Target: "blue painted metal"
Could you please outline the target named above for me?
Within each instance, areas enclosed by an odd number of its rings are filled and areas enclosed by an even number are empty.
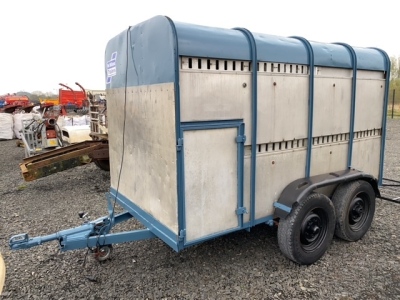
[[[255,42],[254,38],[251,32],[244,28],[234,28],[243,33],[247,40],[250,52],[250,58],[252,65],[251,71],[252,81],[252,97],[251,101],[252,105],[251,112],[252,110],[252,125],[251,132],[252,138],[251,142],[252,146],[251,151],[251,159],[250,182],[250,220],[251,224],[254,224],[255,216],[255,212],[256,194],[255,190],[256,184],[256,166],[257,132],[257,117],[258,113],[257,108],[257,89],[258,91],[257,82],[257,46]]]
[[[111,58],[113,53],[117,52],[116,63],[116,74],[112,79],[110,83],[106,85],[107,89],[121,88],[125,86],[125,74],[122,72],[128,64],[129,71],[128,82],[128,87],[162,83],[174,82],[175,76],[175,60],[176,54],[175,49],[176,35],[169,19],[163,16],[157,16],[131,27],[129,31],[130,33],[130,42],[128,42],[125,30],[108,42],[105,53],[105,65]],[[126,58],[125,54],[127,47],[129,50],[129,59]],[[104,77],[107,78],[107,72]]]
[[[243,120],[241,119],[233,119],[231,120],[220,120],[210,121],[188,122],[182,122],[181,125],[181,129],[182,133],[181,133],[183,136],[183,131],[190,130],[197,130],[214,129],[218,129],[229,128],[238,127],[238,128],[243,125]],[[238,133],[240,132],[239,130]]]
[[[195,245],[200,244],[206,241],[220,237],[224,235],[225,235],[239,231],[238,230],[238,228],[232,228],[234,229],[226,230],[213,234],[207,236],[199,239],[188,242],[185,243],[185,248],[188,247]]]
[[[50,241],[58,241],[61,251],[80,249],[88,247],[95,247],[117,243],[127,242],[153,238],[157,237],[148,229],[109,234],[110,231],[113,225],[120,223],[132,218],[131,214],[127,212],[115,215],[114,222],[111,222],[111,218],[109,216],[100,218],[91,222],[87,222],[77,227],[65,230],[49,235],[29,238],[28,234],[22,234],[11,237],[9,244],[11,250],[26,249],[37,246]]]
[[[313,120],[314,98],[314,55],[313,48],[308,40],[302,37],[293,36],[292,38],[300,40],[303,44],[307,50],[307,54],[308,58],[307,65],[308,63],[310,71],[309,80],[309,94],[308,125],[308,131],[307,148],[306,161],[305,176],[310,178],[311,160],[312,145],[313,129]]]
[[[185,226],[184,219],[184,201],[185,189],[184,174],[183,151],[181,151],[183,144],[183,134],[181,129],[180,104],[180,91],[179,84],[180,80],[179,71],[179,47],[177,33],[176,28],[174,23],[171,19],[167,17],[169,23],[172,31],[173,43],[173,58],[174,78],[175,102],[175,130],[177,142],[177,184],[178,218],[178,227],[179,231],[184,230]],[[184,241],[181,239],[179,239],[178,244],[178,249],[184,249]]]
[[[116,190],[111,187],[110,192],[111,196],[115,198],[118,204],[122,206],[126,210],[134,217],[138,220],[154,234],[163,241],[176,251],[182,250],[179,247],[179,239],[177,233],[172,232],[172,231],[148,213],[143,210],[130,200],[120,193],[118,193],[118,197],[116,197]]]
[[[248,50],[248,44],[246,40],[240,32],[230,29],[216,28],[179,22],[175,22],[176,30],[177,30],[180,53],[179,54],[183,56],[195,57],[216,58],[238,60],[250,60],[250,56]]]
[[[248,213],[247,209],[245,208],[247,207],[240,207],[236,209],[236,214],[238,215],[242,215]]]
[[[68,236],[67,239],[61,241],[60,246],[62,251],[66,251],[70,250],[81,249],[88,247],[92,248],[95,247],[99,247],[105,245],[110,245],[118,243],[128,242],[132,242],[142,240],[151,239],[157,237],[148,229],[140,229],[131,231],[114,233],[110,234],[95,236],[91,236],[87,238],[83,238],[79,236]]]
[[[207,236],[195,241],[187,242],[185,236],[183,238],[184,247],[187,247],[191,245],[196,244],[200,241],[203,241],[214,238],[221,235],[241,229],[243,226],[243,215],[242,210],[246,210],[243,206],[243,194],[244,174],[243,176],[244,168],[244,142],[245,138],[244,133],[244,125],[243,120],[216,120],[218,121],[186,122],[181,123],[181,135],[183,138],[184,131],[201,130],[208,130],[228,128],[237,128],[238,132],[238,137],[242,137],[241,141],[235,140],[238,144],[237,158],[238,166],[237,172],[238,182],[238,189],[237,191],[238,195],[237,204],[238,210],[242,213],[237,213],[238,221],[238,226],[232,229],[218,233]],[[179,216],[183,218],[183,224],[182,228],[186,228],[185,205],[185,195],[183,192],[182,196],[183,202],[183,212],[181,216]],[[183,156],[182,169],[182,175],[184,178],[184,158]],[[183,145],[184,148],[184,142]]]
[[[244,209],[243,213],[247,213],[248,213],[246,207],[244,207],[244,144],[246,139],[245,132],[245,125],[242,120],[242,122],[239,126],[238,131],[239,131],[238,136],[242,138],[237,138],[236,142],[238,143],[238,153],[237,157],[238,167],[238,208],[242,208]],[[239,227],[243,229],[243,214],[242,215],[238,215]]]
[[[357,68],[360,69],[366,70],[381,71],[387,71],[386,66],[387,68],[386,61],[384,55],[380,55],[380,53],[376,51],[378,49],[374,48],[365,48],[353,47],[357,57]]]
[[[178,22],[175,22],[178,35],[180,55],[184,56],[240,60],[250,60],[251,56],[249,55],[247,42],[238,33],[228,29],[196,25]],[[290,38],[260,33],[252,33],[258,49],[258,60],[262,61],[301,64],[307,64],[307,54],[301,42]],[[331,67],[346,68],[351,68],[351,62],[346,50],[334,44],[327,44],[315,42],[311,42],[313,48],[315,53],[315,65]],[[376,53],[370,53],[361,54],[367,58],[359,64],[359,69],[378,70],[383,70],[383,61]]]
[[[355,115],[356,93],[357,70],[357,58],[356,54],[354,50],[350,45],[343,43],[335,43],[342,46],[346,48],[348,51],[350,55],[352,64],[353,75],[352,82],[351,101],[350,122],[349,144],[348,151],[348,157],[347,162],[348,168],[351,168],[352,162],[353,143],[354,141],[354,129]]]
[[[281,203],[278,202],[274,202],[274,207],[277,208],[278,208],[288,213],[290,213],[292,209],[292,207],[290,207]]]
[[[385,68],[386,78],[384,96],[383,107],[382,126],[382,130],[380,156],[379,174],[378,183],[380,187],[382,185],[383,177],[384,157],[386,137],[387,110],[388,104],[389,85],[390,81],[390,59],[386,52],[378,48],[370,48],[379,52],[382,56],[385,62]]]
[[[252,60],[246,37],[240,34],[238,30],[209,27],[178,22],[174,22],[167,17],[157,16],[131,27],[129,45],[124,32],[111,39],[107,45],[105,55],[105,64],[111,60],[113,53],[117,53],[116,60],[116,75],[112,78],[111,83],[107,84],[107,89],[124,87],[124,77],[119,70],[128,64],[129,69],[128,86],[146,85],[159,83],[174,82],[176,78],[176,57],[181,56],[200,57],[220,59],[245,60]],[[284,37],[252,32],[252,37],[257,47],[257,60],[262,61],[301,64],[308,64],[307,52],[300,41],[289,37]],[[348,68],[352,67],[351,59],[345,49],[339,45],[310,42],[314,52],[314,62],[316,66]],[[375,51],[363,48],[354,48],[358,59],[357,69],[385,71],[385,59]],[[126,60],[124,54],[128,45],[130,59]]]

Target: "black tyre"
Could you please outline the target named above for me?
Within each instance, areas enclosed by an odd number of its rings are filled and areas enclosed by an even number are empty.
[[[336,215],[335,235],[338,237],[348,241],[356,241],[362,238],[370,228],[375,212],[375,193],[373,187],[368,182],[360,180],[346,183],[339,186],[334,193],[332,200],[335,207]]]
[[[286,218],[280,220],[278,228],[278,243],[281,250],[285,256],[297,263],[304,265],[312,264],[321,258],[329,247],[333,237],[335,226],[335,209],[330,199],[322,194],[315,193],[310,195],[295,206]]]
[[[96,166],[105,171],[110,171],[110,164],[108,159],[106,160],[94,160],[94,162],[96,165]]]

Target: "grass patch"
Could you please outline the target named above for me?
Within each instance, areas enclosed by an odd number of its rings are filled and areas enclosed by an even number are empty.
[[[21,191],[27,188],[27,186],[25,185],[20,185],[20,187],[19,185],[17,189],[20,191]]]

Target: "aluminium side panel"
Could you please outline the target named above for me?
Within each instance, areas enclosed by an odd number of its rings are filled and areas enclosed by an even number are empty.
[[[191,130],[184,130],[184,147],[185,203],[185,222],[186,234],[185,243],[192,243],[214,235],[220,235],[228,231],[240,229],[240,225],[239,218],[236,211],[240,202],[240,189],[238,189],[242,176],[238,170],[242,160],[238,158],[238,144],[235,140],[239,133],[237,127],[207,129],[206,127]]]
[[[181,122],[190,122],[216,120],[245,119],[247,124],[250,124],[251,97],[250,76],[249,72],[218,71],[203,70],[197,69],[183,69],[180,73],[180,96],[181,118]],[[252,131],[248,128],[248,134]],[[242,84],[246,84],[245,88]],[[250,141],[246,140],[247,144]]]
[[[307,137],[308,112],[308,84],[309,80],[306,74],[298,73],[289,73],[290,68],[295,69],[298,65],[287,65],[288,74],[284,72],[284,64],[282,64],[281,71],[268,72],[268,67],[266,72],[258,72],[258,111],[257,134],[257,143],[262,144],[303,139]]]
[[[314,115],[313,122],[315,125],[313,128],[313,136],[318,137],[332,135],[349,132],[350,128],[352,80],[352,69],[345,69],[321,67],[320,66],[315,68],[314,95]]]
[[[109,140],[110,156],[111,188],[130,200],[137,206],[163,224],[173,232],[178,234],[177,213],[176,141],[174,118],[174,86],[170,83],[135,87],[128,87],[127,92],[127,100],[124,108],[125,91],[121,89],[107,92],[109,103],[113,104],[108,106],[109,122]]]
[[[304,168],[306,160],[306,152],[303,146],[302,148],[281,150],[269,152],[259,153],[257,155],[256,191],[255,212],[255,219],[262,219],[273,214],[274,208],[273,203],[277,201],[283,189],[291,182],[304,176]],[[249,195],[249,191],[245,190],[245,195]],[[250,202],[248,198],[246,202]],[[245,162],[249,161],[247,158]]]
[[[178,208],[176,131],[175,100],[175,38],[172,26],[166,17],[156,17],[128,28],[109,42],[106,49],[106,60],[107,106],[108,112],[111,188],[112,197],[146,226],[175,249],[178,242]]]
[[[245,61],[221,59],[210,59],[198,57],[181,57],[180,82],[180,118],[181,122],[192,122],[243,119],[245,124],[246,145],[251,145],[251,76],[249,70],[249,62]]]
[[[355,132],[371,129],[377,129],[382,127],[382,121],[385,85],[384,73],[376,71],[364,71],[359,73],[357,80],[357,89],[355,117]]]
[[[353,146],[354,150],[353,162],[352,166],[356,169],[361,170],[378,178],[379,176],[379,170],[381,145],[381,137],[379,132],[379,135],[355,139]]]
[[[357,83],[357,91],[355,117],[355,123],[354,127],[355,135],[353,153],[353,160],[352,167],[373,175],[377,178],[379,177],[380,160],[382,136],[382,121],[384,110],[385,80],[385,74],[381,71],[368,71],[364,70],[358,72]]]
[[[315,69],[314,92],[314,108],[311,165],[310,176],[347,169],[348,140],[350,128],[352,87],[352,70],[348,69],[317,66]]]

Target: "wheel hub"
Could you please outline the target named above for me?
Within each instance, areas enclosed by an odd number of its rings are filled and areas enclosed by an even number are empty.
[[[350,225],[354,225],[358,223],[362,220],[366,210],[365,209],[365,203],[363,199],[358,197],[354,199],[351,204],[349,214],[349,221]]]
[[[303,221],[302,225],[301,234],[302,243],[305,245],[309,245],[317,240],[320,234],[322,224],[321,219],[317,214],[313,213],[312,213]]]

